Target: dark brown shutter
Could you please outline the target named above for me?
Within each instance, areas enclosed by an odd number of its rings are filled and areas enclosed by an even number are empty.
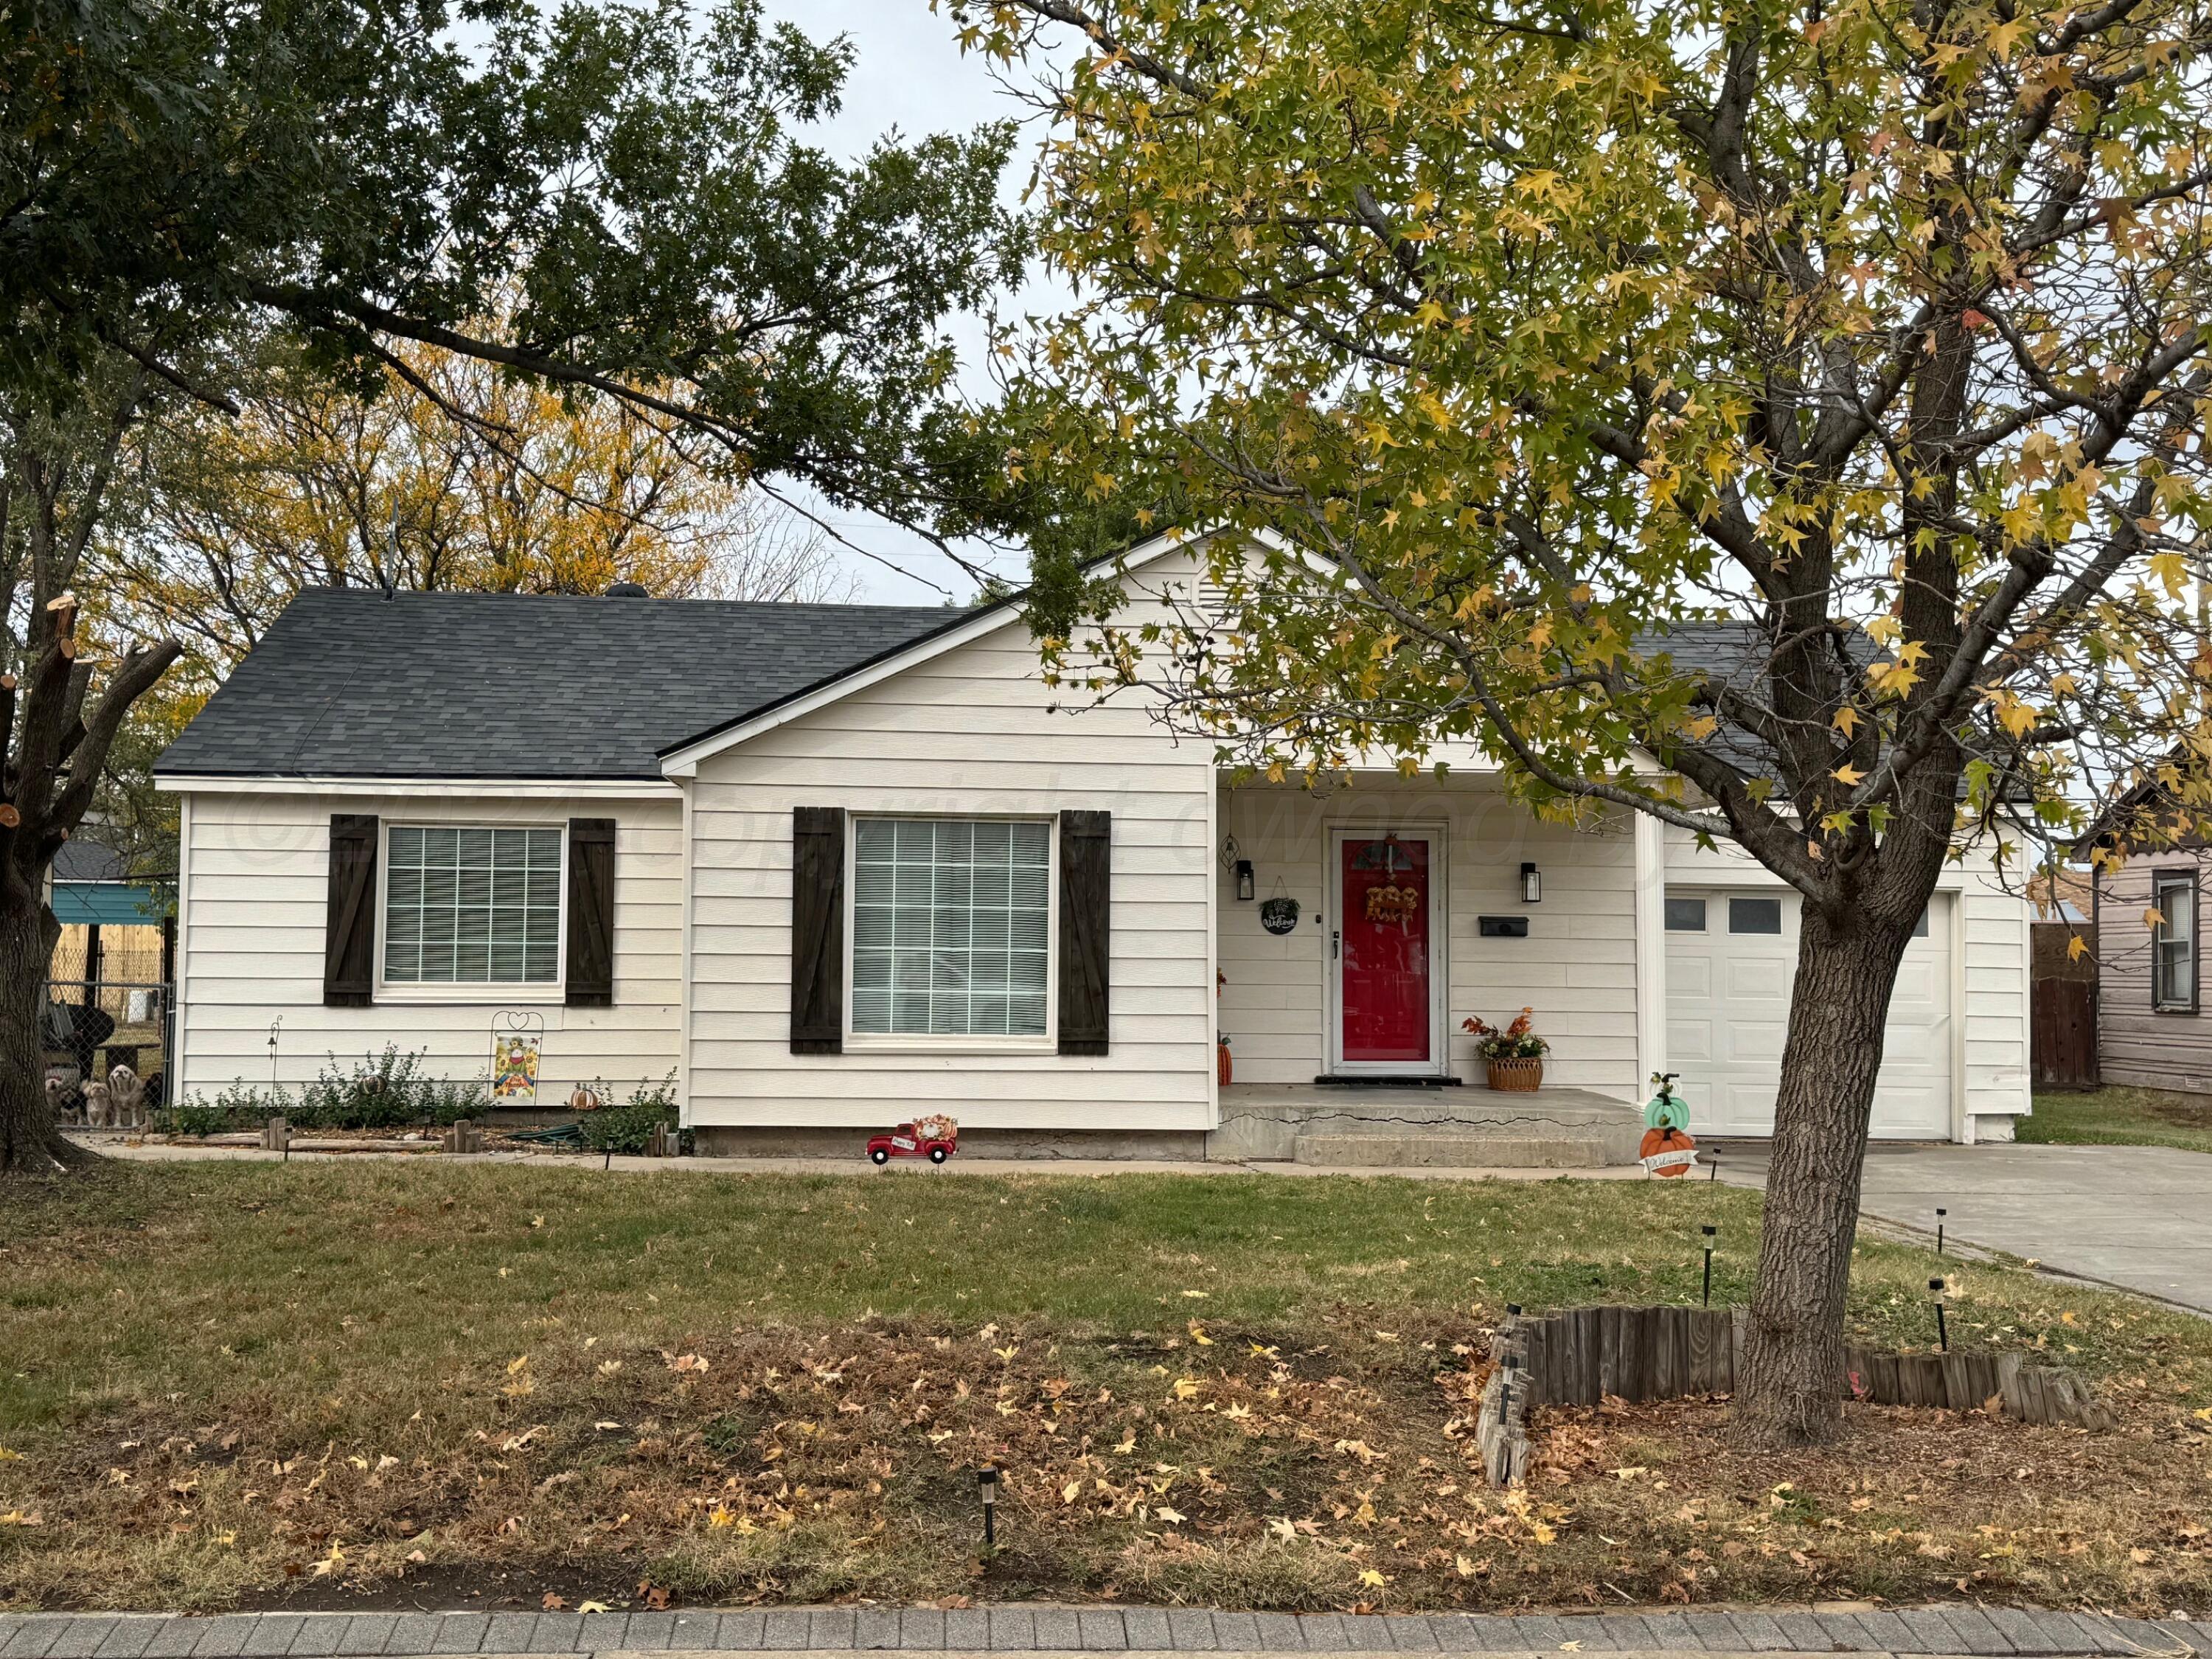
[[[845,814],[840,808],[799,807],[793,811],[790,1050],[795,1054],[836,1054],[841,1052],[843,1024]]]
[[[613,1003],[614,863],[617,823],[613,819],[571,818],[568,823],[568,856],[566,928],[565,1003],[572,1006],[611,1006]]]
[[[369,1006],[373,1001],[377,923],[376,908],[379,820],[375,815],[336,814],[331,817],[324,991],[324,1004],[332,1006]]]
[[[1108,1052],[1109,983],[1110,814],[1104,811],[1065,811],[1060,815],[1058,1003],[1058,1051],[1064,1055],[1105,1055]]]

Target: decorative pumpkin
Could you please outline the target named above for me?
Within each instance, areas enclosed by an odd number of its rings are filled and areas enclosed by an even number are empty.
[[[1668,1125],[1646,1130],[1639,1145],[1639,1158],[1652,1175],[1661,1178],[1680,1178],[1694,1165],[1695,1140],[1685,1130]],[[1672,1154],[1689,1154],[1680,1161],[1655,1164],[1651,1161]]]

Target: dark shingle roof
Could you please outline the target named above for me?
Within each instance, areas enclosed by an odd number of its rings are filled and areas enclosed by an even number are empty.
[[[659,779],[656,751],[801,693],[975,615],[947,609],[501,594],[402,593],[389,599],[375,590],[312,589],[301,593],[155,766],[159,775],[305,775],[341,777]]]
[[[108,847],[78,836],[64,842],[57,851],[51,868],[55,882],[122,882],[128,879],[128,872],[122,856]]]

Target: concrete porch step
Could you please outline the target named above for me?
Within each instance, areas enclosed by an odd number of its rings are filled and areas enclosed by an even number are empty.
[[[1635,1107],[1590,1091],[1553,1087],[1530,1092],[1380,1086],[1355,1088],[1284,1085],[1231,1085],[1221,1090],[1221,1126],[1209,1139],[1209,1157],[1255,1161],[1286,1160],[1327,1167],[1592,1168],[1633,1162],[1644,1125]]]
[[[1637,1138],[1632,1127],[1593,1124],[1522,1130],[1435,1128],[1304,1133],[1295,1138],[1293,1159],[1302,1164],[1346,1169],[1409,1167],[1532,1169],[1581,1169],[1609,1167],[1633,1161]]]

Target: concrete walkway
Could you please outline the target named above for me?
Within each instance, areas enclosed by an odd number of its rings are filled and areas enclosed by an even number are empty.
[[[2212,1314],[2212,1155],[2157,1146],[1883,1145],[1871,1146],[1865,1168],[1863,1208],[1867,1215],[1934,1236],[1940,1206],[1948,1237],[2034,1260],[2048,1269],[2120,1287]],[[1764,1187],[1769,1155],[1765,1143],[1743,1142],[1722,1148],[1722,1181]]]
[[[1639,1165],[1585,1169],[1419,1166],[1340,1168],[1277,1161],[1066,1158],[990,1158],[958,1155],[941,1168],[917,1160],[897,1160],[878,1170],[857,1152],[851,1158],[787,1157],[764,1158],[709,1157],[658,1158],[531,1151],[498,1151],[454,1157],[426,1146],[386,1150],[362,1142],[364,1150],[341,1152],[293,1151],[293,1162],[408,1159],[450,1164],[503,1164],[647,1173],[743,1174],[831,1174],[870,1178],[941,1178],[957,1175],[1090,1176],[1146,1173],[1194,1176],[1272,1174],[1297,1176],[1394,1176],[1422,1180],[1549,1180],[1559,1178],[1641,1181],[1649,1178]],[[135,1161],[276,1161],[280,1155],[253,1147],[208,1146],[191,1140],[138,1142],[123,1134],[76,1132],[72,1137],[114,1158]]]
[[[1559,1615],[1299,1615],[1143,1607],[998,1606],[953,1610],[866,1607],[641,1613],[452,1612],[183,1616],[67,1614],[0,1615],[0,1659],[361,1659],[366,1656],[791,1652],[844,1655],[893,1649],[939,1654],[1160,1652],[1286,1656],[1386,1652],[1739,1656],[1784,1654],[1950,1655],[1998,1659],[2032,1656],[2100,1656],[2104,1659],[2212,1659],[2212,1625],[1957,1604],[1914,1608],[1800,1611],[1701,1610]]]

